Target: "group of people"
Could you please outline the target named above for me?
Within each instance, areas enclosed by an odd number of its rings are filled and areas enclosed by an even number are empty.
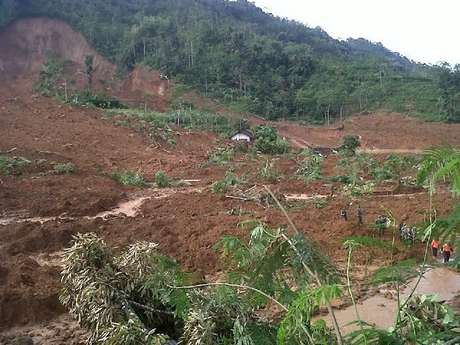
[[[442,246],[441,251],[441,253],[443,258],[443,262],[445,263],[449,263],[452,252],[453,254],[453,250],[452,246],[448,243],[446,243]],[[440,246],[440,242],[438,239],[434,239],[431,244],[432,252],[433,257],[436,258],[438,257],[438,253]],[[359,226],[363,225],[363,214],[364,214],[363,210],[360,205],[358,205],[356,213],[357,214],[357,218],[358,224]],[[348,221],[348,213],[346,209],[342,209],[340,213],[341,217],[346,221]]]
[[[448,263],[450,259],[451,254],[453,251],[453,249],[449,243],[445,243],[441,248],[441,252],[443,257],[443,261],[444,263]],[[438,253],[440,245],[440,241],[434,238],[431,244],[432,252],[433,257],[436,258],[438,257]]]
[[[364,214],[363,210],[360,205],[359,205],[357,209],[357,215],[358,225],[363,225],[363,214]],[[342,218],[346,221],[348,221],[348,213],[346,209],[342,209],[340,214]]]

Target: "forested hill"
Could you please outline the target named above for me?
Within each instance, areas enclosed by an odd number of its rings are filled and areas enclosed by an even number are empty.
[[[31,16],[46,16],[63,19],[84,35],[98,51],[126,70],[139,63],[158,69],[180,82],[193,86],[209,97],[218,99],[242,111],[251,111],[267,118],[295,118],[317,121],[366,110],[385,109],[435,119],[458,121],[460,117],[460,69],[447,66],[433,67],[417,64],[398,54],[364,39],[335,40],[319,28],[310,28],[296,22],[278,18],[266,13],[248,1],[200,0],[1,0],[0,5],[0,29],[16,18]]]

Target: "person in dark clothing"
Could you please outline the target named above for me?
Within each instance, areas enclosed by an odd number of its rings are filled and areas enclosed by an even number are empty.
[[[347,212],[345,209],[342,209],[340,213],[341,217],[346,221],[348,221],[348,217]]]
[[[443,252],[444,263],[449,263],[450,258],[451,254],[453,251],[452,247],[447,243],[445,245],[444,243],[442,254]]]
[[[361,206],[358,206],[357,212],[358,222],[359,225],[363,225],[363,208],[362,210]]]

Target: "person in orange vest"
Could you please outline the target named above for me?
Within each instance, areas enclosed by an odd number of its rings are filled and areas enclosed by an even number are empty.
[[[439,240],[433,239],[432,244],[431,242],[432,254],[435,259],[436,258],[438,254],[439,244]]]
[[[451,246],[447,243],[443,245],[443,251],[444,263],[448,263],[450,259],[451,252],[453,252],[453,250]]]

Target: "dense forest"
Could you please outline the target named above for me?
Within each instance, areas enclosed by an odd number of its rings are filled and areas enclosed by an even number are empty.
[[[84,35],[98,51],[127,71],[140,63],[160,70],[176,81],[195,87],[208,97],[218,99],[239,110],[253,112],[270,119],[293,118],[319,122],[334,120],[351,113],[381,109],[401,112],[431,120],[460,121],[460,66],[431,66],[415,63],[400,55],[364,39],[335,40],[320,28],[310,28],[297,22],[279,18],[264,12],[249,1],[203,0],[1,0],[0,5],[0,29],[16,18],[31,16],[46,16],[63,19]]]

